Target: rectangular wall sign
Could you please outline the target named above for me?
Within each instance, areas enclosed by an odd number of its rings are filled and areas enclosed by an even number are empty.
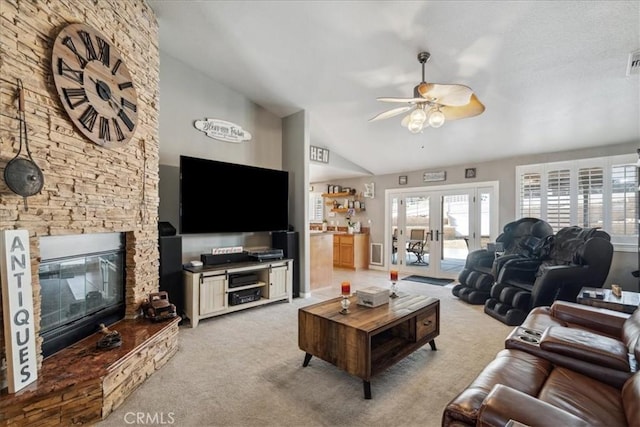
[[[7,363],[8,389],[9,393],[15,393],[33,382],[37,379],[37,365],[36,342],[34,318],[29,240],[28,230],[5,230],[0,232],[0,277],[2,292],[3,316]]]
[[[440,171],[438,172],[425,172],[423,176],[423,181],[426,182],[442,181],[446,180],[446,172],[444,171]]]
[[[329,150],[324,148],[314,146],[310,146],[310,159],[311,161],[315,161],[323,163],[329,163]]]

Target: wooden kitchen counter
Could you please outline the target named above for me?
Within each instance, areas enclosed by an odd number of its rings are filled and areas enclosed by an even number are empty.
[[[310,232],[310,290],[331,286],[333,278],[333,233],[318,233]]]

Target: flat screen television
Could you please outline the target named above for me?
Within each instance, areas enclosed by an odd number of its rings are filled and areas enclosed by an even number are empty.
[[[180,234],[193,234],[279,231],[288,229],[288,172],[277,170],[184,156],[180,156]]]

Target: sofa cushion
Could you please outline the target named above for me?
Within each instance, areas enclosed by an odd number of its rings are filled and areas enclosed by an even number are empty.
[[[628,351],[626,346],[619,340],[594,333],[589,331],[559,326],[550,326],[542,335],[540,342],[540,348],[544,350],[564,355],[614,369],[626,372],[630,370]]]
[[[552,371],[539,394],[539,399],[564,410],[585,420],[591,425],[612,427],[629,425],[625,416],[625,409],[622,403],[620,390],[583,375],[562,367],[558,367]]]

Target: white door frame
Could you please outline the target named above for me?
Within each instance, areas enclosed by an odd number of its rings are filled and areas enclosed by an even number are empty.
[[[485,182],[478,182],[467,184],[453,184],[437,186],[385,189],[385,247],[391,248],[393,243],[391,238],[392,234],[392,227],[390,214],[391,210],[391,195],[402,195],[400,196],[420,194],[439,196],[441,192],[461,190],[466,191],[471,191],[474,196],[474,200],[470,214],[470,228],[480,229],[481,219],[481,203],[476,202],[481,193],[491,193],[490,204],[490,240],[495,240],[500,233],[499,226],[499,181],[489,181]],[[469,246],[469,250],[480,248],[480,233],[474,233],[470,235]],[[386,251],[385,261],[388,270],[395,266],[392,263],[392,251]]]

